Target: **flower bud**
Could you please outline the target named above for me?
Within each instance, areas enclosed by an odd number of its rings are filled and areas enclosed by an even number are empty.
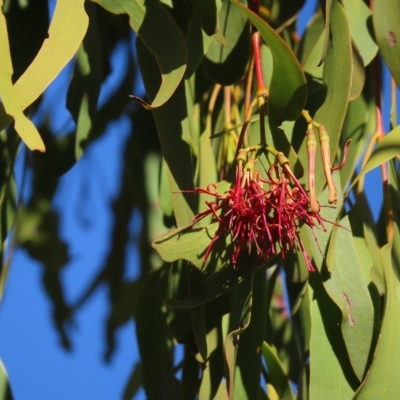
[[[337,199],[336,190],[332,177],[331,167],[330,154],[329,137],[325,128],[322,124],[318,129],[321,148],[321,155],[323,163],[325,176],[328,188],[328,201],[330,204],[337,203]]]
[[[306,133],[307,137],[307,141],[306,143],[307,147],[308,159],[308,175],[309,191],[310,207],[312,212],[317,213],[319,212],[320,207],[317,201],[315,191],[315,167],[316,149],[317,145],[316,138],[314,131],[310,124]]]

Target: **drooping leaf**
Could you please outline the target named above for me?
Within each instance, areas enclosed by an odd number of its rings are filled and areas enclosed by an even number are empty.
[[[265,304],[266,283],[266,267],[256,270],[254,273],[252,293],[251,316],[250,323],[246,329],[240,333],[240,338],[235,338],[238,340],[235,376],[233,397],[236,398],[243,398],[254,399],[261,398],[262,390],[259,384],[259,379],[261,372],[261,349],[263,342],[266,326],[265,322],[267,311]],[[227,341],[226,346],[229,346]]]
[[[347,353],[340,328],[340,323],[341,317],[339,309],[335,306],[326,293],[318,272],[310,275],[310,282],[312,286],[312,290],[310,290],[311,314],[310,361],[310,385],[309,392],[310,400],[316,400],[325,398],[346,399],[350,399],[358,385],[358,382],[350,365]]]
[[[203,227],[195,228],[187,227],[183,230],[179,229],[167,232],[159,237],[153,242],[153,246],[165,262],[172,262],[182,258],[194,264],[197,268],[206,270],[211,263],[213,269],[219,269],[228,263],[230,255],[229,248],[229,239],[228,237],[220,243],[212,247],[218,248],[212,251],[205,264],[203,260],[207,249],[218,228],[219,223],[215,222],[207,227]]]
[[[200,385],[200,378],[199,378],[201,370],[200,363],[196,360],[195,356],[189,347],[185,346],[184,358],[183,362],[182,375],[182,398],[190,400],[196,400]]]
[[[166,277],[162,268],[149,275],[147,281],[142,290],[139,300],[139,305],[135,316],[136,324],[136,331],[142,363],[142,382],[148,398],[164,398],[177,399],[181,397],[179,385],[172,369],[173,361],[171,352],[173,344],[171,335],[168,329],[166,317],[166,309],[162,304],[162,300],[165,295],[166,287]]]
[[[166,169],[174,212],[175,217],[178,227],[187,225],[192,219],[196,212],[195,199],[193,194],[185,193],[181,191],[193,189],[193,180],[191,151],[189,145],[184,139],[191,136],[186,103],[186,97],[184,83],[181,83],[169,101],[161,107],[154,109],[153,112],[166,165]],[[150,99],[154,98],[158,90],[159,84],[154,78],[158,67],[155,59],[148,49],[138,36],[136,44],[139,65],[142,72],[143,81],[148,95]],[[184,169],[181,165],[185,165]]]
[[[228,370],[229,393],[230,399],[236,396],[240,398],[247,398],[246,393],[240,374],[238,374],[236,362],[237,362],[238,347],[241,333],[247,329],[251,320],[252,306],[253,284],[254,272],[252,271],[246,275],[241,283],[234,288],[233,292],[232,309],[230,315],[230,320],[229,333],[226,338],[224,351]]]
[[[264,341],[262,345],[262,354],[264,358],[268,368],[269,384],[273,386],[276,392],[280,399],[285,400],[293,400],[294,398],[290,382],[283,366],[275,351],[268,343]]]
[[[367,283],[364,276],[363,267],[357,253],[348,221],[348,216],[339,221],[340,226],[334,226],[327,256],[327,264],[331,266],[331,277],[323,283],[327,292],[341,310],[343,317],[341,325],[342,332],[353,368],[360,382],[364,375],[366,368],[373,336],[374,311],[372,303],[367,287]]]
[[[144,106],[149,109],[160,107],[172,96],[182,79],[185,72],[187,59],[187,52],[183,35],[176,24],[167,11],[158,0],[136,0],[132,1],[116,0],[91,0],[96,2],[110,12],[117,14],[128,14],[131,27],[138,35],[143,43],[157,60],[157,68],[151,72],[155,75],[151,78],[159,81],[161,72],[161,80],[160,85],[153,94],[150,104],[138,98],[135,98]]]
[[[45,151],[45,147],[42,139],[34,124],[23,114],[24,105],[18,97],[18,93],[13,85],[12,81],[13,69],[10,51],[6,20],[2,12],[0,12],[0,54],[2,54],[2,61],[0,64],[0,98],[2,99],[3,111],[7,114],[2,118],[0,113],[0,122],[8,115],[15,120],[15,129],[21,138],[30,149],[33,150]],[[0,8],[1,10],[4,1],[0,0]]]
[[[356,399],[369,399],[381,396],[388,398],[396,397],[400,387],[397,371],[400,360],[400,348],[397,344],[397,337],[396,332],[400,323],[400,300],[398,294],[400,292],[399,269],[398,261],[394,256],[395,250],[390,242],[382,248],[382,263],[384,270],[386,289],[386,300],[385,311],[378,341],[370,370],[369,370],[365,380],[354,397]],[[397,243],[400,238],[400,233],[397,226],[393,244]]]
[[[325,60],[327,54],[329,42],[331,25],[330,23],[331,21],[331,16],[332,2],[336,0],[320,0],[321,6],[323,10],[325,23],[325,27],[324,42],[321,56],[320,60],[318,64],[319,66],[323,64]]]
[[[209,47],[205,57],[202,62],[202,64],[208,77],[215,82],[224,85],[231,85],[240,79],[245,73],[248,63],[250,47],[250,30],[247,18],[235,7],[227,0],[222,0],[222,6],[219,15],[220,34],[223,36],[225,43],[222,44],[221,41],[213,40]],[[240,0],[244,3],[244,0]]]
[[[211,36],[218,31],[219,27],[218,20],[218,12],[222,2],[221,0],[191,0],[193,7],[202,28],[208,36]]]
[[[336,156],[341,132],[348,105],[351,86],[352,56],[351,53],[351,39],[349,25],[347,18],[342,5],[338,0],[333,0],[332,3],[330,23],[331,26],[329,43],[326,58],[324,62],[323,82],[327,89],[327,94],[323,104],[312,118],[325,126],[330,140],[330,146],[331,162],[333,162]],[[316,156],[315,178],[317,198],[325,185],[325,180],[321,158]],[[307,159],[306,139],[304,139],[299,152],[299,159]],[[305,166],[305,177],[308,173],[308,170]],[[331,110],[335,110],[334,114]]]
[[[308,234],[314,260],[324,278],[323,284],[327,293],[341,311],[342,316],[340,326],[352,366],[357,377],[361,381],[364,375],[372,342],[374,322],[374,310],[368,290],[363,268],[355,247],[347,215],[340,220],[336,219],[337,209],[324,209],[322,215],[326,220],[334,222],[333,224],[326,223],[328,232],[315,231],[316,242],[313,234]],[[325,189],[319,199],[321,205],[327,204],[327,189]],[[337,183],[338,198],[342,198],[341,190]],[[335,181],[337,182],[339,178],[336,174]],[[325,262],[328,272],[324,267]]]
[[[373,4],[373,9],[372,14],[373,24],[376,40],[379,46],[379,49],[398,87],[400,87],[400,27],[398,23],[398,15],[400,15],[400,2],[397,0],[376,0]]]
[[[363,64],[363,60],[358,50],[352,41],[352,66],[351,89],[349,99],[351,101],[353,101],[359,97],[361,93],[364,86],[366,76],[366,72]]]
[[[386,135],[378,144],[371,155],[371,156],[356,178],[352,183],[348,191],[350,191],[355,184],[360,178],[373,169],[381,165],[390,160],[400,153],[400,125]]]
[[[350,24],[351,34],[363,61],[363,65],[366,66],[370,63],[377,54],[378,48],[373,36],[371,20],[372,15],[371,11],[365,2],[361,0],[343,0],[343,4]]]
[[[185,77],[190,78],[193,74],[207,52],[210,45],[214,39],[206,34],[201,28],[200,24],[196,15],[194,13],[189,21],[189,25],[186,33],[185,40],[188,53],[187,70],[186,68]]]
[[[22,111],[35,101],[44,91],[75,54],[86,32],[88,25],[88,18],[84,8],[84,3],[79,0],[61,0],[57,1],[53,17],[49,30],[49,38],[45,40],[39,52],[34,60],[22,76],[14,85],[14,90],[18,96]],[[12,118],[6,114],[3,103],[0,103],[0,130],[12,122]]]
[[[224,358],[222,348],[222,339],[220,345],[216,352],[211,354],[210,358],[204,366],[201,383],[199,391],[199,398],[207,400],[212,400],[216,398],[216,394],[219,387],[222,381],[223,376],[224,372]],[[221,335],[221,332],[218,333]]]
[[[343,127],[342,134],[340,138],[340,146],[343,148],[348,140],[352,140],[351,144],[348,148],[347,159],[345,164],[340,170],[342,190],[346,188],[355,171],[361,155],[365,149],[368,139],[375,126],[375,104],[371,79],[371,70],[367,69],[366,82],[362,94],[355,100],[349,103],[349,105]],[[339,151],[339,158],[343,159],[343,152]]]
[[[13,400],[13,397],[9,383],[8,376],[6,370],[2,361],[0,359],[0,399],[3,400]]]

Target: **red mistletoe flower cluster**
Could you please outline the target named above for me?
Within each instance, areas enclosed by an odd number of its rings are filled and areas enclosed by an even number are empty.
[[[254,248],[261,259],[267,261],[280,250],[283,260],[289,251],[301,250],[310,271],[314,271],[310,258],[307,254],[299,234],[299,228],[303,223],[313,228],[319,225],[325,232],[326,228],[319,213],[311,210],[309,196],[300,184],[289,167],[289,163],[282,153],[278,153],[278,163],[271,166],[267,172],[267,179],[262,179],[259,172],[255,167],[256,158],[247,158],[247,151],[241,150],[237,159],[236,178],[234,183],[227,193],[220,194],[215,190],[216,186],[211,184],[207,189],[195,188],[196,193],[206,193],[215,197],[216,201],[207,203],[207,210],[194,217],[192,226],[208,215],[213,215],[219,226],[206,251],[203,262],[206,262],[214,244],[220,238],[229,234],[231,238],[233,248],[232,257],[232,264],[236,264],[239,254],[243,251],[251,252]]]

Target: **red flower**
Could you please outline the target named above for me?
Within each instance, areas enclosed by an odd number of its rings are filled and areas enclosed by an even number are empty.
[[[236,179],[229,191],[223,194],[217,193],[215,185],[210,185],[207,189],[195,188],[196,193],[206,193],[215,197],[216,202],[207,202],[207,210],[197,215],[192,222],[192,226],[208,215],[213,215],[219,226],[206,251],[203,262],[206,262],[215,242],[224,235],[230,235],[233,247],[232,256],[232,264],[236,265],[239,254],[243,251],[251,252],[254,248],[262,261],[268,261],[280,249],[283,260],[289,251],[300,250],[305,258],[309,271],[315,271],[299,235],[299,227],[303,224],[307,224],[312,228],[319,226],[326,230],[319,213],[311,211],[309,196],[294,176],[286,161],[282,166],[276,164],[272,165],[268,171],[268,179],[263,181],[258,171],[254,167],[255,160],[250,159],[245,165],[240,158],[236,170]]]

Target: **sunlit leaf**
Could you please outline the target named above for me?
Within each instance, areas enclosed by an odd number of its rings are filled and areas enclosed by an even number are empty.
[[[187,112],[185,88],[183,83],[181,83],[170,100],[161,107],[154,109],[153,112],[166,164],[166,169],[174,212],[175,217],[178,226],[185,226],[191,221],[196,211],[194,194],[184,193],[181,191],[193,189],[193,179],[191,154],[190,147],[183,137],[190,137],[190,127]],[[156,72],[158,68],[156,60],[138,36],[136,44],[139,65],[141,69],[143,81],[148,95],[151,99],[157,93],[159,86],[159,82],[154,79]],[[181,167],[185,164],[185,168]]]
[[[294,398],[290,382],[282,364],[277,355],[275,350],[266,342],[264,341],[262,345],[262,353],[268,368],[268,375],[270,379],[269,383],[273,386],[280,399],[286,400],[290,400],[294,399]]]
[[[377,53],[378,47],[374,39],[372,29],[371,18],[372,14],[367,4],[361,0],[343,0],[343,4],[345,8],[347,16],[349,20],[352,37],[359,51],[363,61],[364,66],[366,66],[370,63]]]
[[[372,303],[367,287],[367,283],[364,276],[363,267],[357,253],[347,217],[339,221],[341,227],[334,226],[327,256],[327,264],[332,270],[330,278],[323,283],[329,295],[335,302],[341,310],[343,317],[341,325],[342,332],[353,368],[360,382],[364,375],[366,369],[373,333],[374,311]]]
[[[400,289],[398,261],[394,255],[395,250],[392,246],[392,242],[383,247],[381,253],[386,285],[386,298],[385,311],[377,345],[372,362],[372,365],[362,385],[354,397],[356,399],[369,399],[382,396],[386,398],[396,397],[400,389],[400,383],[397,372],[398,366],[400,362],[400,348],[397,344],[397,337],[396,333],[400,322],[400,302],[399,295]],[[393,243],[399,243],[400,235],[397,227]]]
[[[353,182],[349,190],[351,189],[360,178],[373,169],[381,165],[390,160],[400,153],[400,125],[394,129],[382,139],[374,150],[369,159],[356,178]]]
[[[128,14],[131,27],[139,36],[144,44],[154,56],[157,60],[157,64],[160,72],[156,72],[157,76],[161,74],[161,83],[155,94],[151,98],[151,105],[143,100],[136,98],[144,106],[149,109],[158,107],[165,103],[172,95],[181,81],[185,72],[187,59],[187,52],[183,36],[179,29],[164,7],[156,0],[147,1],[141,0],[128,1],[124,0],[91,0],[96,2],[109,11],[116,14],[120,14],[124,13]]]
[[[88,17],[85,11],[83,2],[79,0],[60,0],[57,1],[54,13],[49,30],[49,38],[45,40],[39,52],[34,60],[22,76],[14,85],[14,89],[18,97],[22,111],[33,103],[44,91],[75,54],[82,41],[88,26]],[[0,104],[0,130],[12,122],[12,118],[6,115],[4,105]]]
[[[375,0],[373,4],[373,10],[372,14],[373,24],[376,40],[383,57],[398,87],[400,87],[400,27],[398,23],[398,15],[400,15],[400,2],[397,0]]]
[[[229,263],[229,251],[225,248],[230,244],[224,240],[222,245],[217,245],[221,252],[217,250],[213,251],[208,258],[205,264],[203,260],[207,249],[218,228],[219,223],[215,222],[207,227],[195,228],[187,227],[186,230],[179,229],[167,232],[159,237],[153,242],[153,246],[164,260],[164,261],[169,262],[175,261],[179,259],[183,259],[193,263],[198,269],[207,269],[208,265],[212,264],[219,268]]]
[[[352,42],[352,78],[351,89],[349,97],[349,100],[352,101],[358,98],[360,95],[364,86],[366,72],[363,64],[363,60],[358,50]]]
[[[310,357],[310,387],[309,392],[310,400],[317,400],[325,398],[346,399],[351,399],[358,382],[349,364],[347,352],[344,344],[340,327],[341,314],[339,310],[328,297],[323,287],[319,274],[315,273],[310,276],[310,280],[313,290],[310,291],[311,309],[311,322]]]
[[[0,54],[2,54],[2,61],[0,64],[0,96],[3,106],[3,111],[15,120],[15,129],[21,138],[30,149],[33,150],[45,151],[45,147],[42,139],[34,124],[23,114],[24,105],[21,101],[16,90],[12,83],[13,68],[10,51],[6,20],[2,12],[0,12]],[[7,115],[2,116],[0,113],[0,123],[7,124],[4,120]],[[0,0],[0,9],[1,9],[4,1]],[[3,125],[0,129],[4,129]]]

